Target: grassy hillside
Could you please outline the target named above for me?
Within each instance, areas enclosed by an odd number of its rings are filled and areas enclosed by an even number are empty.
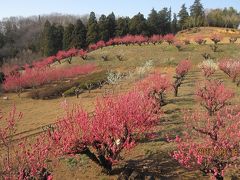
[[[204,38],[208,39],[208,43],[212,42],[209,39],[212,34],[217,34],[222,36],[223,37],[223,43],[229,43],[229,38],[232,37],[236,37],[240,38],[240,30],[227,28],[209,27],[198,27],[200,28],[195,27],[195,28],[188,29],[178,32],[176,36],[181,39],[189,39],[193,40],[194,38],[198,36],[202,36]],[[240,43],[240,39],[239,38],[237,42]]]
[[[63,63],[61,66],[72,66],[89,62],[94,62],[101,70],[115,70],[125,72],[136,70],[137,67],[141,66],[148,60],[152,60],[154,64],[153,71],[168,73],[171,78],[174,74],[175,68],[179,61],[183,59],[188,58],[192,61],[193,67],[186,79],[184,84],[179,88],[179,97],[175,98],[170,91],[167,95],[168,105],[163,107],[164,115],[155,131],[158,137],[151,141],[143,140],[136,148],[128,153],[125,159],[121,161],[119,166],[114,167],[117,171],[111,176],[107,176],[101,173],[101,169],[84,157],[72,167],[68,160],[63,160],[54,172],[55,177],[62,180],[67,179],[99,179],[104,180],[116,179],[119,173],[126,164],[142,171],[153,174],[164,179],[191,179],[195,178],[202,179],[206,179],[209,177],[204,177],[200,172],[196,171],[191,172],[181,167],[169,157],[168,153],[174,149],[174,145],[166,142],[165,137],[167,133],[173,135],[181,134],[183,127],[183,115],[181,110],[186,109],[196,109],[200,107],[195,98],[195,86],[203,82],[204,78],[200,70],[197,65],[204,60],[202,53],[210,53],[216,62],[222,58],[240,58],[239,44],[220,44],[220,51],[213,53],[209,45],[201,45],[191,44],[184,47],[182,51],[178,51],[174,46],[170,46],[165,43],[161,45],[144,45],[140,46],[136,45],[126,46],[107,47],[89,53],[87,61],[84,61],[79,58],[74,58],[72,64]],[[4,111],[8,111],[14,102],[18,110],[23,112],[24,117],[18,124],[18,132],[25,132],[21,135],[30,135],[37,132],[36,128],[55,122],[57,118],[64,112],[59,105],[65,99],[70,103],[75,103],[82,104],[90,113],[94,107],[93,101],[98,97],[101,97],[111,92],[111,86],[106,85],[101,89],[94,90],[90,93],[82,93],[79,98],[73,97],[60,98],[51,100],[33,100],[28,97],[28,92],[24,92],[20,99],[14,93],[2,94],[0,102],[0,108]],[[235,97],[232,101],[233,104],[240,104],[240,88],[233,84],[229,78],[219,70],[214,74],[213,78],[222,79],[228,88],[232,88],[235,93]],[[132,87],[137,80],[127,79],[119,83],[116,88],[115,93],[126,91]],[[240,178],[240,171],[234,168],[225,174],[229,178],[235,176]],[[190,35],[186,32],[176,35],[181,38]],[[120,55],[124,58],[122,62],[117,59],[116,55]],[[9,100],[3,101],[2,96],[8,96]],[[101,56],[108,56],[108,60],[104,61]],[[190,33],[191,37],[195,36],[195,33]]]

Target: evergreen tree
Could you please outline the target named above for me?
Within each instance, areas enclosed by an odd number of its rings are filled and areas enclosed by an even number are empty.
[[[52,26],[48,20],[47,20],[44,25],[44,27],[42,35],[42,52],[44,56],[48,56],[52,55],[53,51],[54,51],[53,48],[53,30]]]
[[[129,30],[132,35],[133,35],[139,34],[148,35],[147,28],[146,19],[145,19],[143,14],[139,13],[133,17],[130,21],[129,26]]]
[[[204,9],[200,1],[201,0],[195,0],[193,5],[190,8],[190,12],[191,18],[192,16],[195,22],[194,26],[202,26],[204,23],[204,15],[205,17]]]
[[[53,34],[54,32],[53,37],[53,48],[54,54],[58,52],[58,51],[63,49],[63,39],[64,29],[62,25],[55,26],[57,25],[51,25],[54,27],[52,27],[54,31]]]
[[[128,17],[121,17],[117,19],[116,35],[117,36],[124,36],[128,34],[129,32],[129,24],[130,18]]]
[[[88,28],[87,33],[87,44],[91,44],[96,43],[99,39],[99,35],[98,37],[99,30],[98,25],[95,14],[94,12],[91,12],[88,21],[87,30]]]
[[[187,23],[189,16],[187,9],[184,3],[181,7],[181,9],[178,14],[179,20],[179,25],[181,29],[185,29],[187,27]]]
[[[66,50],[70,49],[72,46],[73,37],[74,25],[70,23],[64,30],[63,41],[63,49]]]
[[[5,37],[0,31],[0,48],[2,48],[5,44]]]
[[[108,27],[108,21],[106,16],[105,15],[101,15],[101,18],[100,16],[98,24],[99,28],[99,37],[101,40],[108,41],[110,36],[110,33]]]
[[[167,34],[171,32],[171,8],[169,11],[168,8],[164,8],[158,13],[159,15],[160,28],[158,29],[160,29],[160,33],[163,34]]]
[[[171,25],[171,31],[174,35],[175,34],[177,33],[179,28],[178,27],[178,23],[177,16],[174,12],[173,19]]]
[[[109,34],[109,38],[111,38],[115,37],[116,31],[116,21],[114,13],[113,12],[107,16],[108,28]]]
[[[72,46],[79,49],[81,48],[85,48],[86,46],[86,35],[87,31],[85,26],[81,20],[79,19],[78,19],[74,27],[73,36],[72,42]]]
[[[151,35],[156,34],[160,34],[160,26],[159,15],[155,9],[152,9],[150,14],[149,15],[147,20],[147,24],[149,29],[149,34]]]

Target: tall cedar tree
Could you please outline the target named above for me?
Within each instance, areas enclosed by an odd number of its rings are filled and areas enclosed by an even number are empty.
[[[176,34],[179,28],[178,25],[177,15],[174,13],[172,22],[171,23],[171,32],[174,34]]]
[[[109,40],[110,33],[108,27],[108,21],[106,16],[105,15],[101,15],[101,18],[100,16],[98,24],[99,28],[99,37],[100,39],[105,41],[105,42]]]
[[[128,34],[129,32],[129,24],[130,18],[128,17],[121,17],[117,19],[116,34],[116,36],[124,36]]]
[[[5,44],[5,38],[4,34],[0,32],[0,48],[2,48]]]
[[[189,14],[185,5],[184,3],[181,7],[181,9],[178,14],[179,20],[179,25],[181,30],[185,29],[187,26],[187,22],[189,18]]]
[[[143,14],[139,13],[133,17],[130,21],[129,26],[130,33],[133,35],[135,35],[139,34],[148,35],[147,28],[146,19],[145,19]]]
[[[92,44],[96,43],[99,39],[99,34],[98,36],[99,30],[97,20],[94,12],[92,12],[91,11],[90,16],[88,20],[87,31],[87,44]]]
[[[74,29],[74,25],[70,23],[67,27],[66,26],[64,30],[63,41],[63,48],[64,50],[68,50],[68,49],[72,48],[73,34]]]
[[[168,8],[163,8],[160,12],[159,10],[159,14],[158,12],[159,16],[160,26],[161,34],[167,34],[171,32],[171,9],[168,10]]]
[[[149,35],[158,34],[160,34],[161,33],[160,28],[160,26],[159,15],[155,9],[152,9],[151,12],[148,17],[147,22],[148,27],[149,31]]]
[[[54,52],[54,43],[53,45],[54,35],[53,28],[50,22],[47,20],[44,25],[44,27],[42,37],[42,51],[44,56],[51,56]]]
[[[86,35],[87,31],[85,26],[81,20],[79,19],[78,19],[75,25],[73,33],[73,39],[72,43],[73,47],[80,49],[81,48],[85,48],[86,46]]]
[[[197,26],[198,27],[204,25],[204,15],[205,17],[204,9],[200,1],[201,0],[195,0],[193,4],[190,8],[190,14],[194,21],[194,22],[193,26]]]
[[[113,12],[107,16],[108,28],[109,34],[109,38],[111,38],[115,37],[116,31],[116,19],[114,13]]]
[[[53,54],[56,54],[58,51],[63,49],[63,41],[64,27],[61,25],[56,26],[55,24],[53,25],[52,26],[54,35],[53,33]]]

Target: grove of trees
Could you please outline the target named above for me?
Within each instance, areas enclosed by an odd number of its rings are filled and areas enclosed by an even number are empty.
[[[174,34],[183,29],[202,26],[213,26],[229,28],[238,28],[240,21],[240,13],[232,7],[221,9],[204,9],[204,8],[200,0],[195,0],[192,6],[188,8],[185,4],[182,5],[180,11],[176,14],[171,12],[171,8],[165,7],[159,11],[152,9],[147,18],[140,12],[131,18],[129,17],[116,17],[114,13],[107,15],[97,15],[92,11],[89,16],[75,16],[54,14],[47,16],[36,16],[24,18],[18,17],[4,18],[0,23],[0,64],[4,62],[11,63],[10,59],[16,64],[25,64],[44,56],[50,56],[61,50],[67,50],[73,48],[86,48],[89,44],[94,44],[100,40],[107,42],[111,38],[124,36],[128,34],[135,35],[140,35],[151,36],[154,34],[164,35],[170,33]]]

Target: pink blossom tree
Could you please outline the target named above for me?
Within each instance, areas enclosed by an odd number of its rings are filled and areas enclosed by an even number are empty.
[[[211,116],[215,114],[215,113],[227,105],[228,105],[229,102],[227,101],[230,99],[234,96],[234,94],[232,90],[226,88],[222,82],[217,80],[208,80],[210,81],[206,81],[203,87],[201,87],[197,88],[196,94],[197,98],[200,102],[200,103],[208,112],[210,117]]]
[[[191,67],[192,66],[190,61],[188,60],[184,60],[180,61],[180,62],[176,68],[176,75],[173,77],[176,79],[173,84],[174,92],[175,97],[177,97],[178,93],[178,90],[179,88],[182,84],[185,77],[189,71]]]
[[[206,43],[206,39],[205,41],[204,38],[202,36],[198,36],[194,38],[194,40],[197,44],[201,45]]]
[[[211,107],[216,107],[213,103],[204,103],[207,107],[208,112],[196,111],[184,111],[184,118],[186,127],[182,137],[177,136],[175,140],[169,142],[174,142],[177,144],[177,148],[174,152],[170,153],[172,157],[178,161],[182,165],[187,168],[191,170],[200,170],[205,174],[209,174],[213,176],[216,180],[222,180],[224,176],[224,171],[232,165],[236,165],[240,162],[236,159],[239,157],[239,153],[240,144],[239,146],[240,137],[239,133],[240,123],[240,106],[224,106],[225,102],[232,96],[226,95],[225,89],[224,91],[216,90],[218,95],[202,97],[200,102],[204,101],[205,102],[220,102],[220,106],[216,108],[208,108]],[[211,109],[211,113],[209,113],[209,109]],[[221,97],[223,94],[224,98]]]
[[[149,38],[149,42],[155,45],[158,43],[159,44],[161,44],[163,41],[163,37],[160,35],[154,35]]]
[[[198,66],[201,70],[203,74],[206,78],[208,78],[215,73],[218,68],[218,66],[213,60],[209,59],[208,59],[204,61],[200,64]]]
[[[240,84],[240,61],[238,60],[224,59],[219,62],[219,68],[226,74],[231,78],[232,78],[232,81],[234,82],[238,81],[237,82],[238,87]]]
[[[164,36],[163,39],[170,45],[174,43],[175,37],[173,34],[168,34]]]
[[[120,157],[120,153],[125,149],[129,149],[133,147],[137,141],[136,140],[142,135],[153,128],[157,121],[160,115],[160,109],[154,106],[152,99],[139,92],[129,92],[129,93],[116,96],[112,96],[97,100],[94,116],[89,116],[86,112],[79,107],[76,107],[72,109],[67,108],[67,115],[57,123],[57,128],[53,131],[49,131],[50,137],[59,152],[57,154],[70,154],[74,155],[79,154],[85,154],[95,163],[103,168],[107,173],[111,172],[113,163],[117,162]]]
[[[0,176],[4,179],[17,179],[21,180],[30,179],[46,179],[50,180],[52,176],[51,176],[49,171],[47,169],[47,160],[50,156],[50,144],[45,140],[49,139],[44,137],[48,137],[43,135],[36,139],[35,143],[29,143],[25,140],[21,140],[20,143],[14,142],[14,140],[17,130],[16,125],[22,117],[22,113],[17,112],[14,105],[12,109],[7,115],[0,111],[0,122],[6,125],[0,127],[0,142],[1,148],[0,161],[1,159],[0,166]]]
[[[138,83],[137,82],[136,88],[140,90],[142,89],[145,93],[145,94],[154,99],[155,99],[157,104],[161,106],[163,106],[167,104],[165,99],[166,93],[167,91],[171,89],[171,86],[170,79],[167,75],[158,73],[154,74],[152,74],[147,77]]]
[[[215,45],[219,43],[222,39],[222,36],[215,34],[213,34],[210,38],[214,43]]]

